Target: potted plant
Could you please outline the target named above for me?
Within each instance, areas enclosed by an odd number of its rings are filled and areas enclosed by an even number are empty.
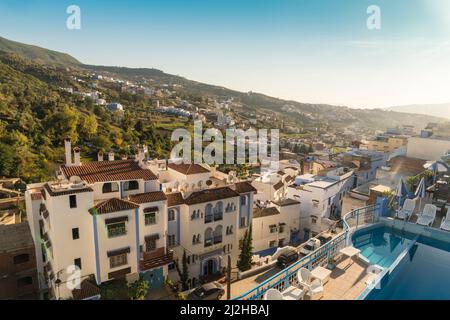
[[[335,259],[332,257],[328,259],[327,269],[332,270],[336,268],[336,263],[337,263],[336,259]]]

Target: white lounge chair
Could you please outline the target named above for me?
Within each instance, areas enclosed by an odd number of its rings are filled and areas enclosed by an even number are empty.
[[[446,215],[442,220],[440,228],[443,230],[448,231],[450,231],[450,210],[448,210]]]
[[[284,298],[280,291],[279,291],[275,289],[268,289],[264,295],[263,300],[284,300]]]
[[[406,199],[403,205],[403,207],[396,212],[396,218],[403,220],[408,220],[408,219],[413,213],[415,209],[415,201],[411,199]]]
[[[313,281],[313,276],[309,270],[305,268],[302,268],[298,271],[297,276],[298,282],[301,287],[308,293],[311,299],[311,300],[315,300],[320,299],[323,295],[324,288],[323,287],[322,282],[318,279],[314,279]]]
[[[431,204],[426,204],[424,208],[423,213],[418,217],[417,224],[425,226],[431,226],[433,223],[436,217],[436,215],[437,207]]]
[[[303,290],[300,289],[292,286],[286,290],[282,292],[279,291],[275,289],[270,289],[264,294],[263,299],[264,300],[299,300],[303,298],[304,294]]]

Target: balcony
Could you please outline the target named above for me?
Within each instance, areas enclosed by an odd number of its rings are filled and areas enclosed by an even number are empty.
[[[223,238],[221,234],[220,236],[215,236],[213,239],[214,244],[222,243]]]
[[[204,243],[204,247],[209,247],[213,245],[214,243],[214,238],[208,238],[210,239],[205,239]]]
[[[158,267],[173,262],[173,251],[169,250],[166,253],[166,249],[165,247],[161,247],[149,252],[143,252],[142,254],[142,258],[140,261],[140,270],[143,271]]]
[[[218,221],[223,220],[223,213],[221,212],[217,213],[215,213],[214,216],[214,221]]]
[[[214,218],[214,215],[205,215],[205,223],[208,223],[213,222]]]

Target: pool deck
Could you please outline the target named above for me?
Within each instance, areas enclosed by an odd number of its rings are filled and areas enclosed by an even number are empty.
[[[366,270],[367,270],[368,264],[357,257],[349,265],[349,260],[348,258],[338,263],[336,268],[332,272],[329,281],[324,286],[324,294],[321,300],[356,300],[367,287],[366,282],[369,276]]]
[[[367,263],[358,258],[353,259],[352,262],[347,258],[339,262],[335,269],[331,273],[329,281],[324,286],[324,296],[319,300],[356,300],[361,294],[367,286],[365,282],[370,275],[366,272],[368,265]],[[270,269],[267,272],[244,279],[232,284],[232,296],[237,296],[256,286],[264,280],[276,274],[281,270],[275,269]],[[222,298],[225,299],[226,295]]]

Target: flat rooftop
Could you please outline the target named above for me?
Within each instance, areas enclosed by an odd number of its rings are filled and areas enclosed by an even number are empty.
[[[5,252],[18,250],[26,248],[33,247],[34,244],[28,222],[22,222],[22,223],[7,225],[0,225],[0,252]]]

